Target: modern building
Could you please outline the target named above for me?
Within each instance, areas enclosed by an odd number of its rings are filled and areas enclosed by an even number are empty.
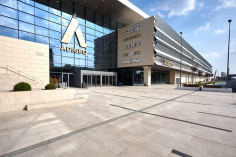
[[[212,65],[207,61],[190,45],[162,19],[157,15],[151,17],[127,0],[89,0],[85,1],[75,0],[0,0],[0,44],[2,48],[0,50],[0,66],[3,67],[13,68],[42,80],[45,84],[49,82],[49,77],[56,77],[60,79],[64,86],[72,86],[81,87],[83,81],[90,86],[107,86],[120,84],[127,85],[177,84],[180,80],[180,63],[182,71],[182,83],[187,82],[194,82],[205,78],[198,75],[198,71],[202,71],[204,73],[212,73]],[[196,66],[198,70],[193,73],[191,68]]]
[[[226,78],[227,77],[227,73],[225,72],[221,72],[221,78]]]

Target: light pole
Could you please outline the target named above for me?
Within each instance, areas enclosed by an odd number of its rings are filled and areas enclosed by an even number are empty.
[[[231,18],[229,21],[228,19],[229,25],[229,33],[228,46],[228,52],[227,65],[227,82],[226,86],[228,89],[228,82],[229,68],[229,58],[230,44],[230,25],[232,21]]]
[[[181,53],[180,66],[180,88],[181,86],[181,82],[182,76],[181,78],[182,68],[181,70],[182,66],[182,34],[184,33],[180,32],[181,36]]]

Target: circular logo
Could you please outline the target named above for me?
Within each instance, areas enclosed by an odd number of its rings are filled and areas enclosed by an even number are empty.
[[[141,29],[141,25],[139,24],[138,23],[135,27],[135,31],[140,31]]]

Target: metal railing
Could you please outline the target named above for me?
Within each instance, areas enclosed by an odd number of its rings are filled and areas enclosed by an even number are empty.
[[[19,75],[20,76],[22,76],[31,80],[35,81],[39,83],[45,83],[43,81],[32,76],[25,73],[14,68],[10,66],[6,65],[6,67],[0,67],[0,68],[5,69],[6,69],[6,73],[8,73],[8,71],[12,72]]]

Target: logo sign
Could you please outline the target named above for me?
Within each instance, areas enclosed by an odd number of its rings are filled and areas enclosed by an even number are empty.
[[[76,49],[70,47],[66,47],[62,46],[61,49],[62,50],[64,51],[76,53],[86,55],[87,53],[87,51],[86,50]]]
[[[124,64],[134,63],[141,62],[141,59],[131,59],[133,60],[123,61],[123,65]]]
[[[131,51],[131,52],[123,54],[123,57],[128,56],[134,56],[132,55],[140,54],[140,51]]]
[[[80,43],[80,47],[86,48],[86,44],[84,38],[80,27],[77,28],[77,27],[79,23],[77,19],[76,15],[75,13],[71,20],[69,25],[61,41],[63,43],[69,44],[68,43],[70,42],[73,35],[75,32],[79,45]]]
[[[163,64],[164,65],[168,67],[172,67],[173,65],[173,63],[169,61],[167,61],[165,60]]]
[[[137,26],[131,27],[123,31],[123,35],[129,34],[133,32],[137,32],[141,30],[141,25],[139,24],[135,25]]]
[[[124,46],[123,49],[127,49],[140,46],[141,44],[141,42],[136,42],[138,43],[134,43],[127,45]]]

